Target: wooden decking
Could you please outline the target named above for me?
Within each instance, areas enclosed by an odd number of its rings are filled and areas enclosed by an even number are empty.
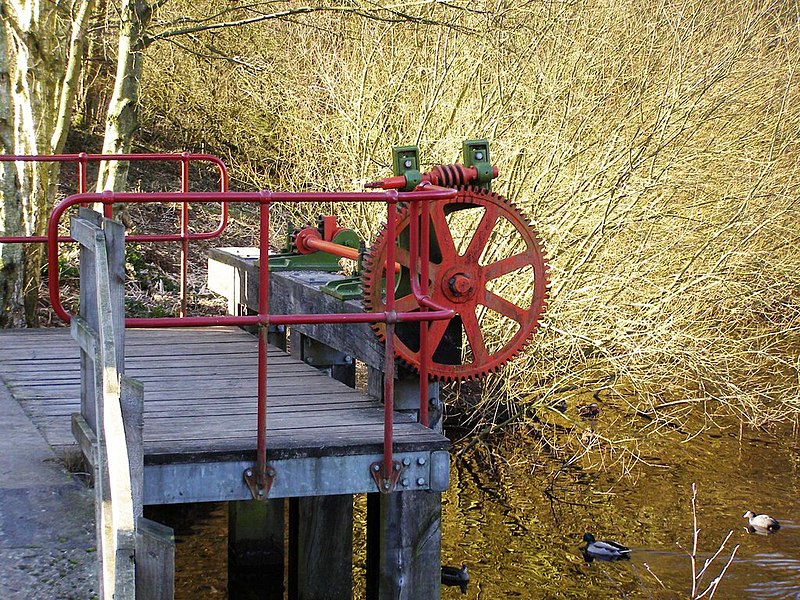
[[[125,331],[126,374],[144,383],[145,504],[246,499],[250,496],[241,473],[255,461],[256,429],[256,338],[236,328],[187,329]],[[368,471],[370,463],[381,458],[383,435],[383,409],[380,403],[334,380],[276,348],[269,349],[267,446],[269,463],[278,472],[269,496],[276,497],[354,493],[376,491]],[[80,411],[80,353],[67,328],[48,329],[0,331],[0,378],[54,448],[75,446],[70,416]],[[405,465],[402,490],[444,490],[448,484],[448,439],[413,422],[409,417],[396,413],[394,430],[396,455]]]

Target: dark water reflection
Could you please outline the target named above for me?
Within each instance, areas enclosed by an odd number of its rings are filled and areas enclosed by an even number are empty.
[[[484,463],[473,457],[453,465],[450,490],[443,496],[443,563],[454,565],[467,564],[471,580],[465,596],[456,588],[442,588],[442,598],[650,598],[657,599],[687,598],[692,585],[690,560],[676,543],[690,549],[692,533],[690,500],[692,481],[699,488],[700,563],[713,554],[730,530],[734,531],[728,546],[703,579],[706,585],[718,574],[734,545],[741,546],[714,598],[800,598],[800,525],[797,440],[788,432],[778,436],[745,432],[740,442],[738,429],[703,435],[686,442],[662,438],[648,442],[649,466],[639,462],[630,476],[620,479],[618,470],[559,468],[555,459],[538,454],[538,446],[521,441],[500,460]],[[226,509],[224,503],[176,509],[156,509],[153,518],[177,526],[178,542],[176,598],[226,599]],[[582,535],[589,530],[600,539],[612,539],[633,548],[630,561],[586,563],[581,552]],[[767,512],[780,520],[783,528],[769,537],[747,533],[744,511]],[[363,598],[363,550],[355,550],[355,598]],[[356,501],[356,520],[363,519],[363,498]],[[356,549],[363,543],[363,535],[356,531]]]
[[[700,563],[713,554],[730,530],[734,530],[728,548],[707,572],[706,585],[719,573],[735,544],[741,545],[714,598],[800,598],[800,526],[795,522],[798,512],[796,440],[791,435],[775,438],[745,433],[740,444],[737,433],[713,433],[678,445],[667,439],[657,440],[649,450],[661,459],[637,466],[631,479],[600,471],[560,471],[554,482],[552,465],[531,469],[519,459],[535,451],[522,445],[501,464],[487,465],[471,460],[456,465],[444,508],[443,558],[449,563],[466,562],[470,567],[471,587],[465,597],[456,590],[444,590],[444,598],[687,598],[691,587],[691,563],[676,542],[688,549],[692,545],[691,482],[697,482],[699,490]],[[630,561],[586,563],[579,547],[585,531],[593,532],[599,539],[612,539],[633,548]],[[745,530],[744,512],[749,509],[770,513],[781,521],[783,529],[770,536],[751,535]]]

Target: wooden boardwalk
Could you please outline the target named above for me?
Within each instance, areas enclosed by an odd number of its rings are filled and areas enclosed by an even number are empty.
[[[144,383],[145,504],[249,499],[250,495],[242,479],[243,470],[255,462],[256,436],[257,338],[237,328],[126,330],[125,374]],[[383,405],[275,348],[269,348],[267,441],[268,461],[278,472],[269,496],[282,497],[372,492],[377,490],[368,473],[370,463],[383,457]],[[67,328],[0,331],[0,377],[54,449],[63,449],[76,444],[71,427],[71,414],[80,412],[80,353]],[[447,488],[448,439],[415,423],[409,416],[396,413],[394,431],[396,457],[405,463],[403,490],[441,490]]]

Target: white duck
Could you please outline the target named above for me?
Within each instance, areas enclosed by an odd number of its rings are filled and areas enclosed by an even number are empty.
[[[757,530],[767,531],[772,532],[776,531],[781,527],[778,521],[770,516],[765,514],[760,514],[756,515],[753,511],[748,511],[742,516],[748,519],[748,522],[751,527]]]

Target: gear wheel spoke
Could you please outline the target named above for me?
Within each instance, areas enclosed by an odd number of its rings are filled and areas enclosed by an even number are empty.
[[[548,286],[548,269],[541,240],[522,213],[501,196],[485,190],[467,187],[460,190],[454,199],[432,203],[430,209],[429,293],[435,303],[453,310],[457,314],[449,321],[433,321],[428,328],[428,338],[432,356],[430,375],[439,379],[456,380],[482,376],[497,369],[521,351],[536,331],[547,302]],[[364,307],[369,311],[385,310],[384,276],[387,248],[386,230],[382,228],[365,259],[362,278]],[[396,260],[402,267],[396,279],[395,305],[400,313],[421,310],[411,292],[410,269],[410,210],[404,205],[398,212]],[[395,351],[399,358],[414,367],[419,368],[419,325],[415,323],[398,323],[396,327]],[[385,338],[385,324],[375,324],[373,328],[380,339]]]
[[[439,248],[443,256],[452,256],[457,255],[454,241],[450,229],[449,223],[447,222],[443,203],[435,203],[431,208],[431,219],[432,229]]]
[[[472,364],[483,364],[488,361],[490,357],[487,351],[482,332],[476,315],[473,310],[472,312],[464,312],[461,316],[465,334],[472,353]]]
[[[418,302],[417,301],[413,294],[409,294],[395,299],[395,310],[398,312],[411,312],[419,308]]]
[[[486,290],[481,303],[488,308],[522,325],[527,315],[526,311],[517,305],[494,293]]]
[[[464,255],[472,257],[479,257],[483,252],[495,229],[499,216],[499,212],[495,206],[486,207],[486,211],[476,229],[476,230]]]
[[[484,269],[484,276],[486,281],[498,278],[521,269],[535,260],[535,251],[530,249],[520,253],[489,264]]]

